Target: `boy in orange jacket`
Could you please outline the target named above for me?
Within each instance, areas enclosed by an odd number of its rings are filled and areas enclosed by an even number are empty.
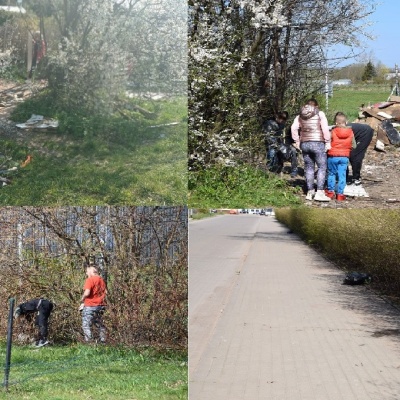
[[[354,146],[354,134],[351,128],[346,126],[347,122],[345,114],[341,113],[337,113],[335,119],[335,126],[332,130],[331,141],[331,148],[327,151],[328,159],[328,171],[326,195],[332,199],[336,197],[336,201],[342,201],[346,199],[343,193],[346,185],[346,172],[349,161],[350,152]],[[335,193],[335,189],[337,186],[336,195]]]

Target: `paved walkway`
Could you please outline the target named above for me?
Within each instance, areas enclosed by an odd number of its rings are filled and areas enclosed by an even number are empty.
[[[343,273],[314,252],[273,218],[240,215],[219,217],[189,224],[189,400],[268,400],[391,400],[400,399],[400,312],[367,288],[342,285]]]

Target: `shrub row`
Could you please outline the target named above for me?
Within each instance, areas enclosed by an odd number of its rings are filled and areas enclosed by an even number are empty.
[[[187,344],[187,271],[186,260],[182,261],[169,268],[163,268],[150,265],[142,267],[133,267],[123,269],[111,266],[108,272],[108,304],[104,319],[108,332],[108,343],[128,346],[147,345],[171,348],[185,348]],[[62,260],[53,259],[21,270],[17,267],[1,267],[0,272],[0,300],[6,309],[8,297],[16,297],[16,305],[32,298],[45,297],[56,303],[50,319],[50,340],[58,344],[82,341],[81,316],[78,310],[85,276],[83,269]],[[34,325],[34,320],[21,317],[14,323],[14,340],[21,343],[29,343],[36,335],[37,329]],[[6,334],[8,312],[0,314],[0,331],[4,338]]]
[[[276,218],[300,236],[306,242],[314,247],[344,270],[365,272],[372,274],[375,287],[389,295],[397,297],[400,289],[400,233],[399,229],[400,223],[400,215],[399,211],[379,210],[329,210],[299,208],[295,209],[276,209]]]

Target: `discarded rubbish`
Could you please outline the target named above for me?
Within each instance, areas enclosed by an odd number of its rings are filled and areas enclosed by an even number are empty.
[[[149,128],[165,127],[166,126],[174,126],[179,124],[179,122],[171,122],[173,123],[168,123],[164,124],[156,125],[149,126]]]
[[[375,150],[384,152],[387,145],[400,146],[400,134],[397,129],[400,125],[398,122],[400,122],[400,96],[391,95],[388,101],[377,103],[372,106],[364,107],[363,105],[360,109],[358,120],[354,122],[365,123],[372,127],[376,133]]]
[[[52,119],[45,119],[44,116],[32,114],[31,118],[29,119],[24,123],[16,124],[16,128],[17,127],[21,129],[40,129],[57,128],[59,124],[58,120]]]
[[[27,155],[26,159],[21,163],[21,166],[22,168],[29,164],[32,160],[33,157],[31,155]]]
[[[346,275],[344,279],[343,284],[351,285],[355,285],[368,284],[372,282],[372,277],[370,274],[364,273],[355,272],[351,272],[347,274]]]
[[[386,120],[381,123],[381,126],[384,131],[385,131],[388,138],[391,144],[395,145],[399,145],[400,143],[400,136],[399,132],[395,129],[391,122],[387,120]]]

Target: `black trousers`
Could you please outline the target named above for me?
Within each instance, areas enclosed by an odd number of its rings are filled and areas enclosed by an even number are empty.
[[[53,308],[53,304],[49,301],[45,299],[43,299],[39,306],[38,311],[38,313],[36,317],[36,325],[38,326],[39,330],[39,340],[43,340],[43,341],[47,340],[48,334],[48,320],[50,316],[51,312]]]
[[[50,300],[37,298],[28,301],[19,305],[20,310],[22,315],[27,314],[31,314],[36,313],[35,324],[39,329],[38,340],[47,340],[48,332],[48,320],[53,309],[53,304]]]
[[[351,167],[353,172],[352,179],[355,180],[360,180],[361,174],[362,163],[366,153],[368,147],[372,140],[374,131],[370,126],[366,124],[354,123],[349,123],[354,133],[355,139],[357,144],[356,148],[351,151],[349,159]]]

